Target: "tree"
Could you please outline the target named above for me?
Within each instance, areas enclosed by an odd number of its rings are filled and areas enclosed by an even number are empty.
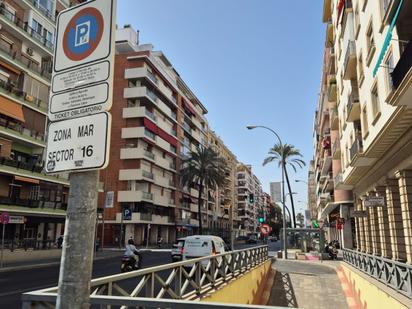
[[[202,222],[201,210],[202,206],[202,194],[205,188],[215,188],[218,186],[223,186],[226,181],[225,174],[227,169],[225,160],[218,155],[213,149],[209,147],[200,146],[196,148],[196,150],[189,153],[188,157],[182,161],[181,178],[182,185],[190,187],[194,184],[198,186],[198,206],[199,228],[199,233],[201,236],[203,231]]]
[[[287,166],[290,166],[296,172],[298,167],[302,168],[306,163],[301,159],[302,155],[299,150],[292,145],[278,143],[273,146],[267,154],[271,155],[264,160],[263,165],[265,165],[271,162],[278,162],[278,167],[284,167],[286,181],[287,183],[292,209],[292,216],[295,229],[296,227],[296,220],[294,204],[292,192],[288,174],[287,170]]]

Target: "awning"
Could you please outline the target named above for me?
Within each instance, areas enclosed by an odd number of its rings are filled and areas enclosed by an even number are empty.
[[[25,119],[23,113],[22,105],[19,104],[4,97],[0,96],[0,113],[15,119],[21,122],[25,122]]]
[[[390,44],[392,37],[392,32],[395,25],[401,9],[404,0],[400,0],[398,7],[391,23],[384,41],[382,49],[377,62],[373,71],[373,76],[374,78],[382,62],[386,52]]]
[[[25,177],[19,176],[15,176],[15,180],[18,181],[20,181],[34,184],[38,184],[41,182],[37,179],[36,179]]]
[[[18,75],[22,74],[21,73],[21,71],[11,65],[8,64],[2,61],[0,61],[0,66],[1,66]]]

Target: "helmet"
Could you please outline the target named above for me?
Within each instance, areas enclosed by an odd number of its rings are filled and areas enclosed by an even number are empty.
[[[128,241],[129,246],[130,245],[134,245],[134,241],[131,237]]]

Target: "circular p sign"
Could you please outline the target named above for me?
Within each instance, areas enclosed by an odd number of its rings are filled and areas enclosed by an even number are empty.
[[[73,16],[69,22],[64,32],[63,41],[63,49],[66,56],[73,61],[80,61],[90,56],[100,43],[104,28],[104,20],[102,14],[95,8],[89,7],[83,9]]]

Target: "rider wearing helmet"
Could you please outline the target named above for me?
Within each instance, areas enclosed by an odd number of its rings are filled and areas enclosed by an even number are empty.
[[[128,243],[126,246],[126,250],[124,254],[124,256],[130,257],[130,258],[134,259],[134,264],[135,262],[136,267],[138,267],[139,261],[139,254],[137,249],[135,246],[134,241],[132,237],[129,238]]]

